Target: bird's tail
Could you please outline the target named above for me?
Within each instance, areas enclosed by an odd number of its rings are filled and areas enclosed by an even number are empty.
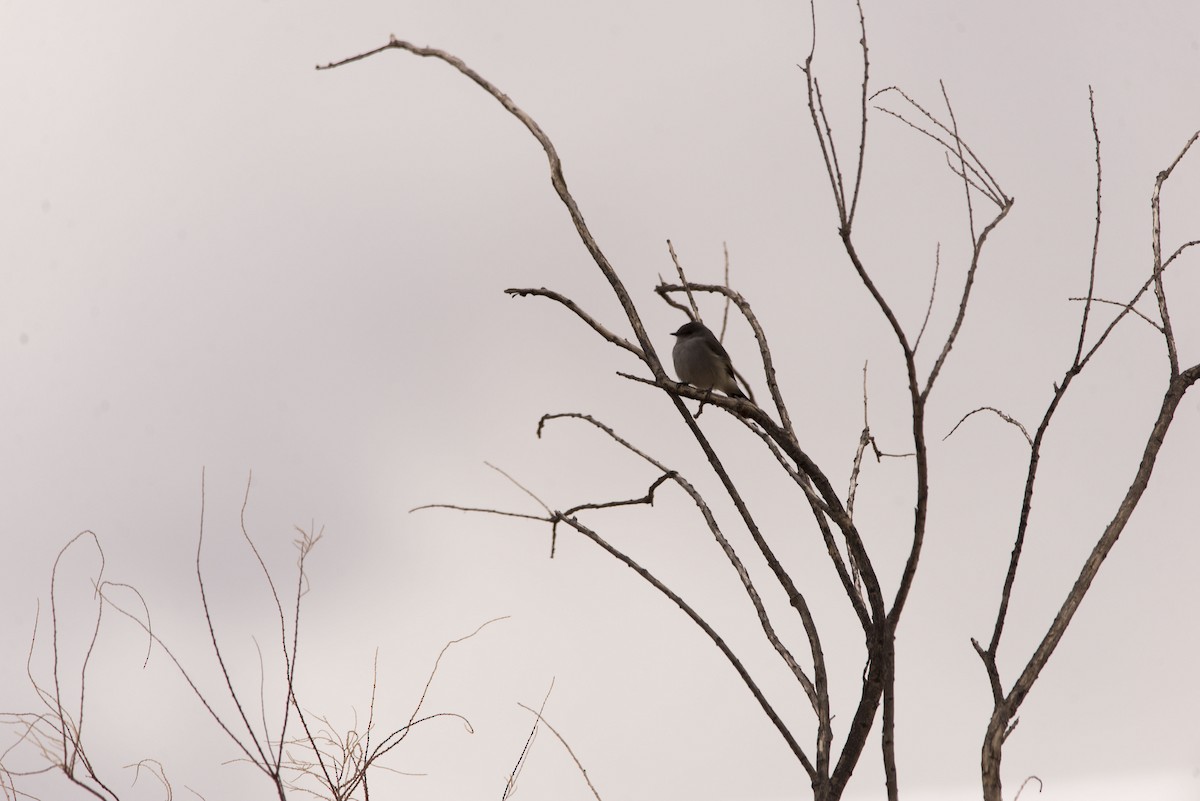
[[[748,400],[757,405],[752,391],[748,383],[738,371],[734,368],[733,372],[736,380],[745,390],[745,395],[740,390],[736,390],[729,395],[732,397],[736,397]]]

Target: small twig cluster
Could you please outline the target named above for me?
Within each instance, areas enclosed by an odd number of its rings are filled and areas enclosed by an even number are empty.
[[[146,663],[156,649],[165,655],[206,713],[240,753],[235,762],[251,765],[269,781],[274,795],[283,801],[292,791],[333,801],[370,798],[368,778],[378,770],[397,772],[381,763],[419,724],[438,718],[456,718],[472,733],[470,721],[455,712],[423,713],[426,698],[446,651],[502,618],[488,621],[469,634],[444,645],[406,724],[379,738],[376,711],[378,654],[375,663],[366,726],[355,724],[342,735],[327,717],[302,708],[296,689],[301,603],[309,588],[306,562],[323,532],[298,527],[296,577],[288,612],[267,563],[248,531],[244,517],[251,487],[247,484],[241,512],[241,535],[259,567],[272,597],[279,627],[280,693],[275,699],[276,722],[270,721],[266,674],[260,649],[257,712],[237,678],[242,672],[230,661],[212,609],[202,567],[204,536],[204,491],[202,479],[200,523],[194,571],[221,692],[215,692],[180,659],[151,623],[149,607],[135,587],[105,579],[105,561],[99,538],[92,530],[80,532],[61,548],[51,572],[50,607],[51,684],[38,680],[32,661],[38,640],[36,621],[27,662],[27,675],[43,708],[40,712],[0,713],[0,722],[17,731],[17,738],[0,753],[0,799],[32,798],[17,785],[34,776],[58,771],[73,785],[102,801],[119,801],[118,783],[90,758],[84,723],[88,707],[89,669],[106,608],[133,622],[147,637]],[[93,583],[95,605],[84,656],[75,668],[61,655],[59,571],[64,555],[84,543],[91,543],[100,561]],[[174,793],[162,762],[147,757],[128,765],[134,784],[143,773],[151,774],[162,786],[168,800]],[[138,613],[129,610],[116,598],[120,592],[129,592],[139,605]],[[16,767],[16,759],[29,754],[33,767]],[[73,696],[68,689],[70,674],[77,676],[78,692]],[[231,705],[232,716],[217,710]]]

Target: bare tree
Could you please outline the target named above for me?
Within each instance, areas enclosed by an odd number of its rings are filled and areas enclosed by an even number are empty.
[[[833,469],[810,458],[798,434],[779,382],[767,332],[748,299],[730,285],[727,253],[723,284],[690,281],[670,242],[667,247],[679,281],[652,287],[657,297],[693,321],[701,318],[698,296],[713,295],[739,314],[755,336],[768,395],[763,402],[721,395],[672,380],[658,355],[630,291],[593,236],[566,182],[562,162],[551,140],[536,122],[496,86],[450,53],[398,40],[318,69],[331,69],[394,49],[444,62],[474,82],[524,125],[547,155],[551,182],[586,250],[614,293],[626,318],[617,326],[602,321],[570,297],[542,286],[507,289],[513,297],[541,297],[562,305],[608,343],[634,356],[638,372],[620,373],[672,405],[735,511],[740,532],[732,534],[714,511],[718,499],[707,497],[682,470],[633,443],[596,416],[574,411],[543,415],[537,434],[560,422],[590,426],[655,477],[626,496],[555,507],[516,481],[541,507],[539,514],[436,503],[440,507],[508,515],[550,525],[552,553],[560,529],[587,538],[679,607],[721,653],[806,774],[816,801],[840,799],[876,730],[889,800],[901,795],[895,744],[897,676],[896,637],[922,558],[930,513],[929,402],[965,327],[990,237],[1007,218],[1015,203],[964,136],[944,85],[934,106],[893,85],[874,92],[865,16],[859,3],[861,78],[855,127],[849,140],[835,136],[816,61],[816,9],[812,47],[800,68],[817,153],[826,173],[844,264],[866,291],[896,346],[895,357],[906,379],[905,413],[912,423],[903,454],[884,453],[872,435],[864,367],[863,422],[845,491],[834,487]],[[1002,799],[1002,755],[1023,703],[1056,649],[1103,563],[1139,505],[1183,396],[1200,377],[1200,365],[1182,360],[1169,310],[1167,270],[1200,240],[1163,245],[1161,191],[1200,136],[1193,135],[1155,181],[1151,198],[1151,244],[1147,271],[1120,300],[1097,296],[1102,187],[1100,136],[1092,99],[1096,178],[1095,230],[1083,293],[1074,353],[1032,434],[1018,418],[995,406],[982,406],[963,415],[959,423],[987,411],[1020,431],[1029,445],[1029,459],[1013,546],[988,643],[971,641],[985,669],[994,709],[982,738],[982,794],[990,801]],[[2,717],[18,733],[16,744],[0,754],[0,789],[6,799],[24,796],[16,784],[30,773],[58,772],[83,793],[102,800],[121,797],[109,772],[89,755],[87,688],[92,655],[106,610],[117,611],[146,636],[147,654],[164,654],[213,722],[281,800],[293,792],[333,799],[367,798],[376,767],[423,721],[449,714],[423,714],[428,682],[406,723],[387,727],[377,724],[374,681],[365,725],[343,729],[301,705],[297,687],[301,600],[307,587],[304,563],[321,534],[300,530],[294,592],[281,592],[242,520],[242,534],[266,581],[278,622],[274,693],[260,691],[257,703],[230,659],[210,605],[201,560],[204,537],[203,498],[194,571],[216,671],[203,682],[152,627],[148,607],[133,588],[107,580],[98,536],[82,531],[59,554],[91,542],[100,558],[81,662],[71,668],[59,652],[58,560],[50,576],[50,679],[28,672],[42,708]],[[1154,327],[1168,367],[1161,400],[1127,493],[1119,499],[1048,628],[1013,680],[1002,677],[998,658],[1031,521],[1037,474],[1048,432],[1067,392],[1124,320],[1133,318]],[[950,178],[961,188],[970,251],[960,264],[943,265],[939,249],[924,319],[915,332],[902,323],[893,302],[875,281],[881,267],[864,257],[856,215],[870,184],[868,133],[878,121],[899,121],[944,155]],[[652,504],[661,492],[682,492],[741,585],[766,642],[807,699],[813,718],[812,736],[797,735],[798,723],[773,703],[751,663],[682,594],[610,541],[596,521],[606,509]],[[786,476],[810,535],[819,539],[864,643],[857,701],[847,710],[834,710],[823,634],[804,590],[778,555],[786,534],[768,529],[699,423],[708,405],[730,416]],[[912,460],[912,518],[902,521],[907,553],[899,564],[886,564],[868,548],[855,512],[859,480],[869,448],[873,456]],[[763,599],[770,583],[782,591],[805,637],[797,644],[781,634],[780,613]],[[929,326],[943,273],[957,283],[948,303],[953,322],[938,335]],[[503,791],[510,797],[535,734],[543,725],[566,744],[543,716],[544,708],[532,712],[536,720]],[[126,767],[154,775],[171,798],[172,788],[162,764],[146,758]],[[13,754],[24,747],[38,758],[31,769],[11,767]],[[895,590],[885,591],[880,574],[898,575]],[[599,797],[573,751],[568,748],[594,795]],[[767,572],[750,566],[761,556]]]
[[[566,181],[560,155],[540,125],[499,88],[451,53],[392,38],[383,46],[317,68],[330,70],[393,50],[444,62],[478,85],[529,131],[547,156],[552,185],[593,262],[610,286],[625,315],[620,327],[602,321],[566,295],[544,288],[508,288],[511,297],[542,297],[562,305],[607,342],[633,356],[642,372],[619,375],[660,391],[694,439],[774,581],[783,590],[806,635],[807,654],[800,658],[781,635],[749,568],[712,511],[712,504],[681,471],[633,444],[601,420],[580,411],[545,415],[538,426],[539,437],[547,423],[564,420],[590,424],[658,474],[645,491],[632,497],[555,508],[522,486],[543,508],[538,515],[441,503],[431,506],[525,518],[550,524],[553,538],[564,526],[595,543],[676,604],[722,653],[806,773],[816,801],[840,799],[882,710],[881,756],[890,800],[900,797],[895,751],[896,636],[923,553],[930,503],[927,407],[964,327],[989,238],[1011,212],[1014,201],[962,135],[946,88],[941,86],[937,113],[897,86],[872,92],[867,26],[858,3],[862,71],[856,131],[849,143],[834,136],[815,60],[816,13],[813,7],[813,46],[801,67],[812,128],[828,181],[845,262],[869,294],[892,335],[907,382],[907,412],[911,418],[911,441],[905,455],[915,466],[908,551],[895,592],[886,595],[878,577],[881,566],[867,548],[854,515],[854,501],[864,454],[869,445],[878,459],[884,456],[871,435],[864,390],[864,424],[846,493],[837,491],[826,469],[805,453],[778,383],[769,340],[748,299],[729,286],[691,282],[670,249],[680,282],[656,286],[658,296],[694,320],[700,317],[696,293],[716,294],[739,312],[755,335],[770,399],[762,405],[678,383],[668,375],[644,325],[634,297],[594,237]],[[1128,301],[1109,301],[1095,296],[1096,252],[1093,248],[1075,355],[1032,438],[1015,418],[993,407],[982,407],[1024,431],[1031,451],[1023,508],[992,638],[987,647],[974,644],[987,670],[995,706],[982,746],[984,798],[1001,799],[1000,762],[1002,744],[1015,725],[1017,713],[1147,486],[1155,460],[1182,396],[1200,376],[1200,364],[1182,369],[1168,311],[1164,270],[1196,242],[1185,242],[1164,258],[1158,221],[1160,188],[1195,141],[1195,135],[1156,182],[1152,204],[1154,227],[1150,275]],[[1121,322],[1132,315],[1145,319],[1161,333],[1170,369],[1163,400],[1130,489],[1097,542],[1044,639],[1010,688],[1004,689],[996,657],[1024,541],[1044,434],[1067,389]],[[882,114],[900,121],[944,152],[949,171],[962,188],[970,245],[969,256],[954,272],[960,282],[951,299],[954,322],[937,340],[926,336],[941,264],[940,252],[925,319],[916,334],[903,325],[858,246],[857,211],[868,182],[868,127]],[[810,747],[773,705],[742,658],[690,602],[610,541],[582,515],[616,507],[650,504],[667,485],[683,491],[738,578],[768,642],[802,690],[815,717],[815,736]],[[688,406],[687,399],[718,408],[743,425],[790,480],[823,545],[865,641],[860,693],[843,731],[835,735],[826,662],[820,631],[804,592],[777,556],[778,534],[766,531]],[[1089,339],[1089,326],[1102,303],[1118,307],[1098,336]],[[1153,288],[1157,311],[1147,314],[1134,307]],[[1097,133],[1097,243],[1099,227],[1099,138]]]

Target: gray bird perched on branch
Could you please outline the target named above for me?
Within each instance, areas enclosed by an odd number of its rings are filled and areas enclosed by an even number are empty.
[[[693,321],[685,324],[672,334],[677,338],[672,352],[674,367],[679,380],[703,390],[716,389],[733,398],[748,399],[746,395],[739,389],[730,357],[716,336],[702,323]]]

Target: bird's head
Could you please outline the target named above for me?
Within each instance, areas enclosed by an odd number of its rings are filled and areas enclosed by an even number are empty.
[[[699,334],[705,330],[705,326],[701,322],[691,321],[681,326],[677,331],[673,332],[672,336],[679,337],[687,337]]]

